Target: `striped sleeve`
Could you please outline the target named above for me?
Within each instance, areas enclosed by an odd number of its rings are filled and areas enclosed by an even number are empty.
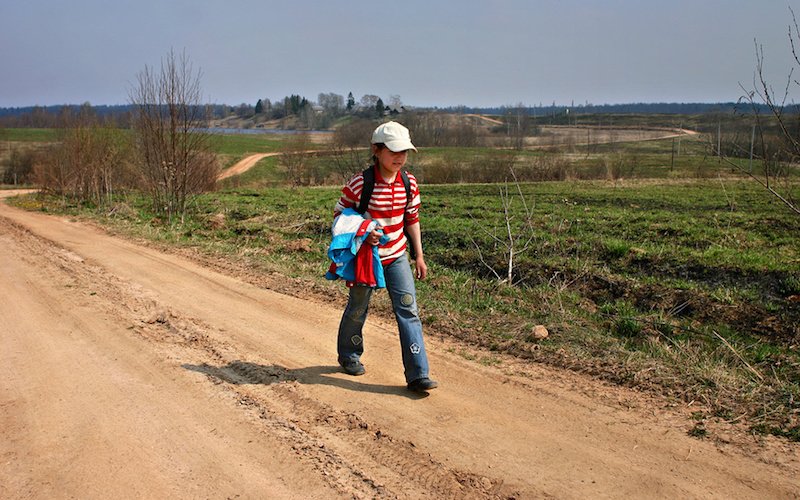
[[[338,215],[348,208],[357,208],[360,198],[363,186],[363,174],[359,173],[349,180],[342,189],[342,195],[339,199],[334,209],[334,216]]]
[[[419,213],[421,206],[421,198],[417,180],[415,176],[409,172],[407,172],[411,190],[411,201],[407,205],[405,212],[404,219],[405,225],[409,226],[419,222]]]

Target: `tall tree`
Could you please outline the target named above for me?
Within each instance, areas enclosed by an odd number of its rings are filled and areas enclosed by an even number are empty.
[[[285,103],[287,110],[287,114],[297,115],[309,104],[307,99],[299,95],[293,94],[285,99]]]
[[[381,98],[378,98],[378,99],[375,105],[375,111],[377,116],[380,117],[384,115],[385,110],[385,106]]]
[[[377,95],[366,94],[361,97],[360,102],[361,107],[368,113],[372,113],[376,106],[377,101],[380,99]]]
[[[172,49],[162,61],[160,71],[147,67],[138,75],[136,86],[130,91],[130,100],[135,109],[134,127],[136,144],[139,155],[137,165],[145,187],[151,196],[154,210],[171,222],[177,217],[183,218],[189,201],[196,195],[214,187],[218,167],[210,145],[211,134],[207,132],[206,107],[201,104],[200,70],[195,72],[186,52],[176,55]]]
[[[346,109],[349,113],[350,112],[352,111],[355,105],[355,100],[353,95],[352,92],[349,92],[347,98],[347,102]]]
[[[341,113],[344,106],[344,97],[334,93],[320,93],[318,96],[318,103],[323,109],[327,113],[334,116],[339,116]]]

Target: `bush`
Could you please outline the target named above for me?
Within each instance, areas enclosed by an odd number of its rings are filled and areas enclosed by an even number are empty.
[[[413,172],[425,183],[435,184],[456,183],[500,183],[508,181],[515,177],[519,182],[562,181],[576,174],[566,159],[559,155],[550,154],[521,157],[515,152],[507,150],[495,150],[469,156],[454,150],[447,150],[435,160],[415,166]],[[510,175],[513,168],[514,176]]]
[[[333,143],[335,147],[369,147],[372,134],[377,125],[375,121],[362,118],[355,118],[347,123],[342,125],[335,130],[333,136]]]
[[[36,153],[31,149],[21,150],[16,148],[11,151],[11,155],[7,162],[7,167],[3,173],[2,182],[6,184],[27,184],[32,180],[33,168],[36,158]]]
[[[130,146],[126,135],[120,130],[100,125],[95,115],[88,109],[82,109],[77,116],[68,116],[66,120],[68,127],[62,131],[62,139],[60,143],[41,156],[41,160],[36,163],[33,170],[33,179],[44,193],[72,198],[80,202],[98,206],[111,202],[114,193],[129,188],[134,184],[128,161]]]
[[[412,140],[415,145],[423,147],[474,147],[478,145],[478,136],[474,127],[466,123],[456,121],[449,115],[438,113],[410,113],[403,115],[400,120],[411,132]]]

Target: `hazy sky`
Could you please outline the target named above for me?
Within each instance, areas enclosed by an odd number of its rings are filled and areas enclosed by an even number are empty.
[[[767,74],[782,92],[792,60],[787,35],[791,20],[790,5],[800,14],[800,1],[772,0],[413,0],[378,1],[294,0],[1,0],[0,5],[0,107],[73,103],[126,104],[130,86],[144,66],[157,66],[168,50],[184,51],[203,73],[201,82],[206,102],[236,104],[299,94],[315,101],[320,92],[353,93],[357,100],[364,94],[400,95],[405,104],[420,106],[542,104],[657,102],[733,102],[743,93],[738,84],[752,86],[755,58],[754,38],[764,47]]]

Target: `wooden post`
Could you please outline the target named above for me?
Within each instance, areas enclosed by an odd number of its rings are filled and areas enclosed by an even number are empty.
[[[752,128],[751,139],[750,149],[749,166],[749,173],[753,174],[752,173],[752,169],[753,157],[754,148],[755,128],[756,128],[755,123]]]
[[[670,171],[672,172],[674,169],[675,148],[675,139],[673,136],[672,142],[671,161],[671,166]]]

